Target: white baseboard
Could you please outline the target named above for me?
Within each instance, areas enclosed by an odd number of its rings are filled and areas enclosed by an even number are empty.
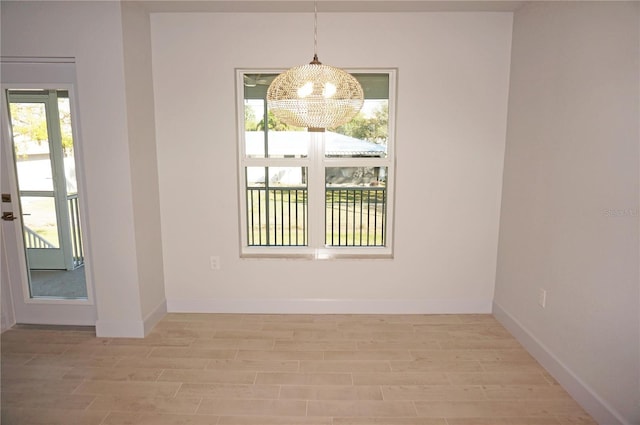
[[[493,302],[493,313],[495,317],[557,381],[599,424],[608,425],[632,425],[619,414],[591,388],[585,383],[560,360],[532,333],[508,312],[498,304]]]
[[[408,300],[316,299],[167,299],[167,312],[220,313],[289,314],[490,314],[492,299],[440,299]]]
[[[98,320],[95,324],[97,337],[130,338],[144,338],[153,328],[167,313],[167,304],[164,299],[160,304],[147,315],[143,320],[137,321],[118,321]]]
[[[13,317],[8,317],[2,311],[0,326],[0,333],[1,333],[9,329],[15,325],[16,323]]]
[[[144,336],[148,335],[156,324],[167,314],[167,303],[164,299],[158,306],[145,317],[143,326],[144,328]]]
[[[144,338],[145,334],[145,328],[143,320],[137,321],[108,321],[98,320],[95,325],[96,329],[96,336],[99,337],[128,338]]]

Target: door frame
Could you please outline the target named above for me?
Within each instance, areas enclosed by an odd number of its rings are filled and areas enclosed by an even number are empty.
[[[7,272],[16,323],[33,324],[82,325],[95,326],[97,315],[92,268],[91,239],[88,223],[87,198],[80,126],[80,118],[77,95],[75,87],[75,62],[67,60],[66,62],[41,60],[35,61],[13,61],[2,58],[1,67],[2,81],[0,85],[2,103],[7,110],[2,115],[1,154],[2,166],[5,170],[2,177],[8,180],[2,184],[3,190],[8,187],[11,198],[11,203],[16,221],[3,221],[2,230],[2,243],[7,259]],[[79,200],[79,211],[84,242],[85,276],[88,299],[31,298],[25,246],[22,233],[23,229],[14,157],[12,136],[9,124],[7,89],[58,89],[68,91],[72,118],[72,132]]]

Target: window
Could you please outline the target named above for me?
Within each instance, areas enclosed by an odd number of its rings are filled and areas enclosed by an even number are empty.
[[[242,254],[246,256],[300,256],[318,258],[329,258],[347,256],[390,257],[392,253],[394,150],[393,133],[395,70],[353,73],[363,87],[365,100],[363,109],[351,122],[324,132],[309,132],[304,128],[291,127],[277,120],[269,111],[266,100],[267,88],[278,73],[238,70],[239,159]]]

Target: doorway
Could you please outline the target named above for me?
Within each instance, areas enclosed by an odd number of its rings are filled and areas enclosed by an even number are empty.
[[[96,314],[86,250],[88,240],[83,221],[83,197],[78,149],[77,112],[72,84],[62,83],[44,85],[12,83],[4,83],[2,89],[3,102],[6,107],[2,119],[4,129],[2,133],[4,153],[2,180],[3,247],[6,251],[9,282],[16,323],[79,325],[95,325]],[[67,69],[74,71],[72,64],[65,64]],[[14,68],[3,63],[3,69]]]

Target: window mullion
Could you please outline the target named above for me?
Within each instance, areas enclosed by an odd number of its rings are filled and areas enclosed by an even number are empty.
[[[316,250],[322,248],[325,242],[324,240],[325,226],[324,219],[325,215],[324,194],[324,164],[323,160],[324,154],[324,132],[309,132],[310,148],[309,150],[310,160],[308,188],[308,201],[309,239],[309,246]]]

